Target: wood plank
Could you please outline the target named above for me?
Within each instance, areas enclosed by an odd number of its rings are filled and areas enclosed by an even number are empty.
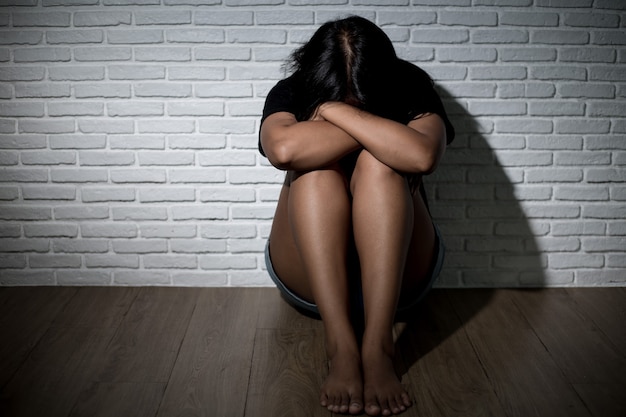
[[[285,301],[280,294],[279,290],[275,288],[260,288],[261,296],[260,300],[261,304],[260,308],[263,314],[259,315],[259,319],[258,328],[277,329],[310,329],[323,327],[321,320],[312,318],[311,317],[301,313]]]
[[[590,409],[594,417],[622,417],[626,416],[626,396],[623,394],[626,393],[626,384],[574,384],[576,390]]]
[[[143,417],[151,417],[155,415],[160,400],[165,389],[165,383],[133,382],[97,382],[92,384],[82,394],[79,400],[69,416],[74,417],[84,416],[97,417],[118,417],[122,416]]]
[[[626,357],[621,353],[616,351],[613,345],[586,316],[577,311],[577,305],[562,288],[548,290],[515,292],[512,299],[525,316],[564,374],[571,383],[619,383],[626,384]]]
[[[576,302],[579,311],[583,313],[592,320],[595,324],[614,345],[616,349],[626,356],[626,330],[624,332],[626,320],[626,288],[569,288],[565,291]]]
[[[76,293],[77,289],[73,288],[53,287],[13,287],[4,289],[0,294],[0,338],[2,342],[0,346],[0,387],[5,386],[22,364],[28,355],[45,333],[54,319]]]
[[[26,416],[67,416],[81,393],[93,375],[93,359],[102,356],[115,331],[113,328],[97,329],[82,327],[54,327],[47,332],[16,374],[2,391],[0,402],[0,415],[17,417]]]
[[[147,383],[158,382],[167,383],[196,303],[198,289],[190,288],[155,287],[143,287],[140,291],[108,347],[106,355],[101,358],[100,369],[93,382],[138,382]]]
[[[513,301],[514,290],[499,290],[495,292],[487,307],[478,312],[471,320],[463,320],[468,311],[476,311],[472,294],[473,290],[459,290],[449,292],[453,307],[466,324],[464,327],[490,381],[508,417],[542,416],[557,417],[590,416],[589,412],[574,389],[564,378],[563,374]]]
[[[403,416],[462,416],[466,417],[477,416],[501,416],[505,414],[485,374],[459,319],[454,312],[444,291],[433,290],[422,306],[415,313],[415,318],[409,322],[397,341],[397,349],[405,360],[408,371],[407,376],[411,386],[410,390],[414,397],[414,405]],[[481,297],[488,294],[478,293]]]
[[[63,309],[53,320],[50,327],[10,383],[3,389],[0,402],[10,408],[10,412],[3,415],[22,416],[67,416],[75,403],[80,393],[93,375],[95,364],[93,359],[102,357],[119,324],[137,292],[135,288],[91,288],[80,288]],[[56,290],[50,289],[47,293],[52,295]]]
[[[61,327],[117,328],[121,322],[139,293],[140,289],[136,287],[81,287],[73,298],[53,321],[52,326]]]
[[[195,310],[190,322],[188,331],[181,348],[158,413],[159,416],[243,416],[256,329],[256,325],[259,314],[259,302],[266,291],[250,288],[209,288],[198,290],[198,299]]]
[[[253,359],[245,415],[249,417],[267,416],[278,417],[291,417],[328,416],[332,413],[319,405],[320,388],[327,374],[327,364],[322,330],[270,329],[259,329],[255,338]]]

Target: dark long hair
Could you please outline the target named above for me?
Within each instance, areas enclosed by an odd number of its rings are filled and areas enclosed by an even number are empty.
[[[374,114],[400,121],[406,118],[406,93],[400,83],[410,77],[409,73],[417,68],[397,57],[392,42],[380,28],[368,20],[357,16],[352,16],[348,18],[327,22],[319,28],[308,42],[292,53],[289,63],[296,80],[298,101],[303,104],[300,114],[295,115],[302,121],[311,117],[319,104],[329,101],[345,101]],[[428,76],[422,71],[422,76]]]

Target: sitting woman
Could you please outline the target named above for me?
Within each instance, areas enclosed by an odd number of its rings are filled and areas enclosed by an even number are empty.
[[[454,133],[432,81],[424,71],[396,56],[392,43],[380,28],[362,17],[351,17],[326,23],[317,30],[310,40],[291,55],[292,75],[278,83],[269,93],[264,108],[260,133],[260,150],[276,168],[287,171],[277,207],[266,251],[268,272],[286,299],[299,308],[320,315],[324,326],[329,367],[329,374],[321,389],[320,404],[335,413],[382,415],[399,414],[412,404],[393,368],[394,345],[392,329],[396,313],[416,305],[430,288],[441,267],[444,249],[438,230],[431,219],[422,184],[422,177],[434,171]],[[356,333],[355,318],[362,317],[362,333]]]

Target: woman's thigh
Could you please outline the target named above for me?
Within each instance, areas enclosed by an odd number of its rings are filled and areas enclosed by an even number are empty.
[[[438,246],[437,237],[431,216],[419,192],[417,191],[413,194],[414,212],[414,220],[412,236],[408,251],[402,288],[402,294],[401,299],[410,299],[416,296],[421,290],[425,281],[430,280],[438,253]]]
[[[300,252],[307,249],[298,247],[293,228],[292,216],[298,216],[298,204],[290,203],[292,188],[297,187],[306,187],[305,192],[315,198],[337,198],[344,198],[347,193],[347,184],[343,170],[337,166],[323,170],[306,173],[300,173],[288,172],[278,200],[277,206],[270,234],[269,245],[269,252],[272,266],[277,277],[291,292],[308,302],[314,303],[314,299],[306,270]],[[323,186],[323,190],[315,189]],[[329,183],[333,185],[329,188]]]

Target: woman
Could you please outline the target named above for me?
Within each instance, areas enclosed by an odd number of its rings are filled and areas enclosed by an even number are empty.
[[[321,389],[320,404],[335,413],[387,415],[400,413],[412,404],[392,366],[394,347],[392,328],[396,312],[416,304],[430,287],[440,268],[443,256],[443,246],[429,213],[422,186],[422,176],[434,171],[454,133],[430,78],[420,69],[396,57],[391,40],[375,25],[360,16],[324,23],[309,41],[293,53],[291,59],[293,74],[276,85],[268,94],[261,123],[259,149],[274,166],[287,172],[278,203],[266,251],[267,270],[285,298],[297,307],[319,315],[324,323],[329,374]],[[363,333],[355,334],[355,311],[363,317]]]

